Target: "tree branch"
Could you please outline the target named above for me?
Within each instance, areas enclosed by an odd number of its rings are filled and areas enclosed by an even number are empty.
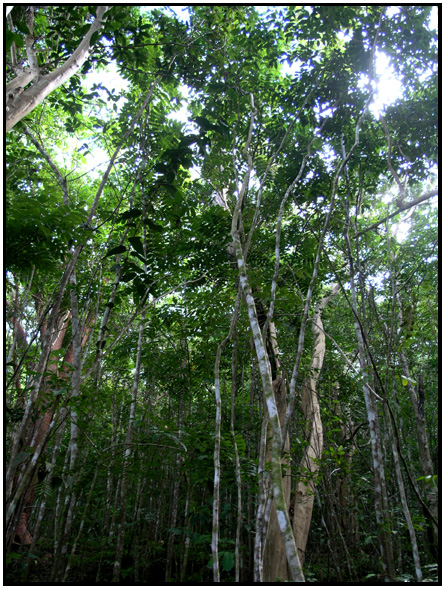
[[[69,204],[68,188],[67,183],[67,179],[62,176],[53,160],[52,159],[38,140],[34,136],[28,127],[24,124],[24,131],[34,145],[42,155],[49,165],[55,175],[58,182],[61,187],[63,192],[63,196],[64,204],[67,205]]]
[[[430,197],[438,195],[438,189],[433,189],[420,197],[408,203],[401,205],[398,210],[389,215],[361,231],[356,233],[354,237],[358,237],[373,229],[374,229],[400,213],[401,212],[411,208],[430,198]]]

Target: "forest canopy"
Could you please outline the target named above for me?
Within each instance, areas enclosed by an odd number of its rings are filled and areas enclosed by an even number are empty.
[[[438,545],[438,56],[437,5],[150,6],[15,5],[6,7],[5,272],[6,316],[6,583],[110,584],[311,582],[325,584],[437,581]]]

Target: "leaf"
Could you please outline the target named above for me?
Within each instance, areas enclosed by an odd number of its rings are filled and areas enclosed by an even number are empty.
[[[21,32],[26,35],[29,35],[30,33],[29,29],[26,24],[20,21],[14,21],[14,24],[17,29]]]
[[[98,40],[101,35],[101,32],[97,31],[96,31],[91,35],[90,42],[90,46],[93,46]]]
[[[122,213],[118,218],[120,222],[125,220],[132,219],[139,217],[142,215],[142,210],[138,208],[132,208]]]
[[[21,36],[6,29],[5,34],[5,41],[6,39],[5,48],[7,52],[11,48],[13,41],[19,47],[23,47],[23,40]]]
[[[132,237],[128,239],[130,240],[129,241],[135,251],[144,256],[144,249],[141,237]]]
[[[79,35],[83,36],[87,34],[90,29],[91,25],[90,24],[86,24],[80,28],[78,32]]]
[[[16,456],[13,463],[13,467],[14,467],[27,460],[32,454],[32,452],[22,451],[16,455]]]
[[[133,280],[137,275],[135,272],[131,271],[130,272],[123,274],[122,279],[121,277],[122,282],[127,283]]]
[[[150,219],[145,219],[144,222],[144,224],[154,231],[158,232],[162,232],[163,231],[163,227],[157,224]]]
[[[403,386],[407,386],[409,382],[410,383],[414,385],[416,384],[416,381],[410,377],[403,375],[401,375],[401,378]]]
[[[222,562],[222,566],[225,571],[230,571],[234,566],[234,561],[235,563],[234,557],[234,553],[230,552],[224,552],[223,555]]]
[[[179,191],[178,192],[178,188],[174,185],[170,183],[162,183],[161,186],[173,197],[175,197]]]
[[[55,397],[57,397],[61,395],[67,391],[67,388],[65,387],[63,388],[57,389],[52,392]]]
[[[126,252],[127,248],[123,245],[120,245],[108,251],[104,256],[104,258],[110,256],[118,254],[122,254],[122,253]]]
[[[208,131],[214,129],[214,124],[204,117],[200,116],[196,116],[193,120],[203,129],[201,130]]]

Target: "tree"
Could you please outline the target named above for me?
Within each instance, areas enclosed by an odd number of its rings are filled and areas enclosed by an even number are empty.
[[[31,75],[33,58],[44,81],[64,67],[90,34],[93,50],[78,69],[12,127],[7,138],[6,214],[7,360],[7,556],[9,581],[68,583],[264,582],[364,583],[371,579],[391,581],[432,579],[437,545],[437,345],[436,113],[436,33],[430,19],[433,7],[329,6],[244,7],[189,6],[186,21],[170,11],[131,6],[98,7],[95,20],[85,7],[41,7],[27,11],[15,6],[9,18],[11,65],[26,57],[29,66],[14,76]],[[402,96],[374,116],[381,52],[402,79]],[[106,64],[114,64],[128,85],[119,95],[107,81]],[[86,72],[93,66],[104,73],[102,84],[90,85]],[[410,228],[407,236],[395,232],[395,223],[403,219]],[[25,18],[43,38],[30,42]],[[21,96],[32,95],[40,81],[35,78]],[[101,32],[92,33],[93,21],[101,20]],[[185,119],[179,121],[181,103],[188,107]]]

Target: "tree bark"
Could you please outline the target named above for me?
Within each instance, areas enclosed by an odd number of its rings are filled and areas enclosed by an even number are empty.
[[[130,455],[133,437],[137,395],[140,378],[142,352],[145,321],[145,314],[143,313],[140,321],[134,377],[133,381],[131,403],[126,439],[124,447],[123,470],[121,481],[120,520],[118,526],[118,532],[112,582],[118,584],[120,576],[122,556],[123,554],[126,517],[127,497],[127,468]]]
[[[404,483],[402,475],[395,437],[391,426],[389,427],[390,439],[395,470],[395,474],[401,499],[402,510],[407,524],[412,550],[416,581],[420,584],[423,580],[422,575],[420,558],[415,530],[413,524],[412,519],[407,501]],[[385,406],[385,410],[390,426],[390,418],[387,406]]]
[[[374,501],[378,540],[381,559],[381,564],[386,581],[390,581],[394,574],[394,569],[392,541],[386,525],[389,520],[386,479],[385,481],[385,468],[380,425],[376,399],[369,386],[370,382],[370,375],[372,367],[366,352],[363,331],[359,321],[356,288],[354,277],[355,273],[352,258],[350,254],[350,274],[351,306],[354,316],[354,323],[358,346],[359,358],[363,380],[363,392],[367,414],[370,436],[372,456],[372,465],[374,488]],[[348,235],[347,240],[349,245]]]
[[[330,295],[322,299],[315,309],[314,318],[312,326],[313,332],[313,347],[310,365],[309,377],[305,381],[302,388],[302,405],[303,415],[307,423],[306,428],[307,444],[300,465],[303,478],[298,481],[294,498],[294,507],[293,530],[300,559],[303,565],[305,558],[305,553],[312,516],[315,493],[315,480],[319,471],[319,461],[322,457],[323,445],[323,428],[318,397],[316,391],[318,378],[323,365],[325,353],[325,337],[321,315],[322,311],[333,296],[337,294],[340,289],[339,285],[335,285]]]
[[[276,511],[275,502],[273,501],[271,507],[263,555],[263,580],[265,583],[278,581],[285,582],[288,578],[287,558],[284,545],[281,539],[281,532]],[[282,375],[278,375],[273,382],[274,393],[281,427],[283,427],[286,413],[286,382]],[[291,472],[288,461],[283,460],[282,463],[286,467],[281,471],[285,473],[282,479],[284,493],[287,509],[289,511],[291,491]],[[266,460],[267,463],[272,461],[272,450],[271,445],[267,445]],[[289,437],[287,436],[284,448],[284,452],[288,453],[290,448]],[[268,428],[268,436],[271,436],[271,430]]]
[[[90,41],[93,34],[102,28],[105,14],[112,6],[98,6],[95,19],[86,35],[77,48],[61,67],[48,74],[40,76],[37,66],[31,64],[29,68],[25,68],[16,78],[7,84],[6,89],[6,131],[9,132],[17,123],[37,106],[54,90],[64,83],[80,69],[90,54]],[[28,59],[32,62],[33,48],[28,53]],[[31,86],[25,88],[32,80],[37,80]]]
[[[233,242],[239,270],[240,282],[248,309],[248,314],[260,372],[264,397],[268,413],[272,436],[271,449],[271,482],[279,526],[287,558],[291,578],[293,582],[305,582],[293,535],[282,479],[282,433],[278,410],[276,402],[270,365],[260,329],[254,300],[247,275],[245,261],[241,244],[239,231],[233,229]]]

